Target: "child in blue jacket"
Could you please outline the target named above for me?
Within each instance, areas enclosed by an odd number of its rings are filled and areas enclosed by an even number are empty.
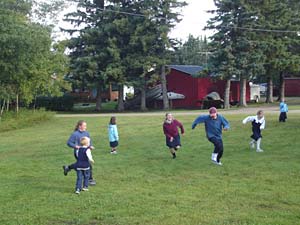
[[[285,121],[287,118],[288,107],[284,100],[283,99],[279,106],[280,110],[279,122],[285,122]]]
[[[117,154],[117,147],[119,143],[119,138],[118,131],[116,123],[116,117],[114,116],[112,117],[111,118],[109,123],[108,130],[109,142],[111,149],[110,153],[113,154]]]
[[[228,130],[229,128],[229,124],[227,120],[221,115],[217,113],[217,109],[215,107],[211,107],[209,110],[209,115],[202,115],[196,118],[192,125],[192,129],[193,129],[200,123],[204,123],[205,125],[205,129],[207,138],[210,142],[214,144],[214,150],[211,158],[212,162],[218,165],[222,165],[221,161],[220,160],[223,155],[223,151],[224,151],[223,147],[222,134],[222,130]]]

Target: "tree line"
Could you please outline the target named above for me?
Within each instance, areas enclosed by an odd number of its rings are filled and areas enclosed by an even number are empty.
[[[179,9],[187,4],[183,1],[171,0],[154,0],[150,1],[144,0],[139,1],[133,0],[110,0],[106,1],[102,0],[71,1],[77,3],[77,10],[66,15],[65,20],[74,25],[74,28],[63,30],[74,36],[68,42],[70,62],[72,71],[68,76],[71,81],[78,81],[88,87],[97,89],[96,106],[96,110],[101,110],[101,93],[112,83],[117,84],[119,88],[118,105],[118,111],[124,111],[124,100],[123,85],[132,86],[141,93],[141,110],[146,110],[146,90],[148,86],[160,80],[163,85],[164,109],[168,108],[168,104],[165,75],[166,71],[165,65],[170,61],[170,54],[176,44],[176,40],[172,40],[168,35],[172,28],[180,21],[179,16]]]
[[[218,75],[223,79],[227,80],[225,96],[225,107],[229,108],[230,80],[234,78],[240,80],[241,99],[239,104],[246,107],[246,81],[266,81],[268,84],[266,102],[273,102],[273,80],[279,80],[279,100],[284,99],[284,77],[288,75],[299,73],[300,59],[299,55],[300,39],[300,29],[299,16],[300,2],[296,0],[270,0],[266,1],[262,0],[214,0],[217,9],[211,11],[215,16],[207,22],[207,29],[213,29],[216,31],[210,38],[209,48],[211,53],[210,63],[211,63],[210,71]]]
[[[101,94],[111,83],[119,86],[118,111],[124,111],[123,85],[132,86],[141,93],[141,110],[146,110],[146,88],[158,82],[162,84],[163,103],[164,109],[169,109],[166,85],[167,64],[186,64],[203,65],[204,75],[213,74],[220,79],[226,80],[225,107],[229,107],[230,81],[235,78],[240,81],[241,91],[240,106],[246,106],[246,81],[268,82],[267,102],[273,102],[273,80],[280,82],[280,98],[284,98],[284,77],[290,74],[296,74],[299,70],[299,15],[300,3],[295,0],[215,0],[216,9],[210,11],[213,16],[207,23],[206,29],[212,29],[215,33],[210,37],[189,37],[185,43],[169,37],[170,30],[181,20],[180,11],[187,4],[182,0],[67,0],[68,3],[76,4],[76,10],[65,15],[64,20],[72,24],[71,28],[65,26],[62,30],[71,35],[70,39],[53,44],[51,34],[53,26],[45,23],[46,14],[53,13],[63,5],[63,1],[52,1],[52,4],[37,5],[34,0],[9,0],[0,3],[0,36],[0,96],[2,109],[12,100],[28,103],[33,101],[36,96],[57,94],[69,88],[68,82],[75,86],[82,86],[97,89],[96,109],[101,111]]]
[[[84,68],[79,75],[83,79],[87,79],[87,83],[97,84],[100,92],[109,82],[116,82],[120,87],[119,92],[122,96],[123,84],[129,84],[140,90],[142,98],[141,109],[146,110],[145,91],[148,84],[159,80],[165,86],[165,67],[168,63],[201,65],[205,68],[204,73],[226,80],[225,107],[229,107],[230,84],[232,79],[240,80],[240,106],[246,106],[246,81],[268,82],[266,102],[273,102],[273,86],[274,80],[280,84],[279,100],[284,99],[284,77],[299,72],[299,16],[300,2],[295,0],[272,0],[268,1],[260,0],[215,0],[216,9],[209,11],[214,15],[207,23],[206,29],[213,29],[214,33],[211,37],[197,38],[190,36],[185,43],[168,38],[168,33],[179,20],[179,9],[185,6],[185,2],[173,1],[105,1],[98,1],[78,1],[82,9],[67,16],[71,22],[80,25],[84,23],[85,28],[76,31],[81,34],[72,40],[72,44],[68,46],[74,50],[71,55],[74,68]],[[168,109],[168,101],[166,95],[166,88],[163,89],[164,109]],[[123,101],[119,101],[118,111],[124,110]],[[120,95],[119,100],[124,99]]]
[[[0,2],[0,92],[1,116],[4,110],[9,110],[10,105],[13,103],[18,111],[19,105],[19,101],[28,106],[38,95],[60,95],[62,88],[68,88],[68,84],[63,80],[63,76],[67,71],[67,58],[64,54],[64,47],[60,44],[52,45],[51,32],[51,26],[40,22],[33,22],[33,9],[37,10],[39,7],[40,15],[35,14],[37,19],[44,17],[43,8],[48,14],[50,5],[48,4],[37,4],[36,2],[27,0],[6,0]],[[53,6],[54,0],[51,5]]]

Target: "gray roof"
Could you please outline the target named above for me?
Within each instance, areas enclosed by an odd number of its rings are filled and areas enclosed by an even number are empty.
[[[192,65],[169,65],[168,67],[172,69],[176,69],[175,70],[183,72],[189,74],[193,76],[195,76],[199,75],[199,72],[203,70],[203,67],[202,66]]]

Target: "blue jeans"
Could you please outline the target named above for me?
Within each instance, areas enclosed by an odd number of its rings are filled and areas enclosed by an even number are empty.
[[[80,190],[82,189],[82,185],[83,183],[83,187],[87,188],[88,187],[88,183],[90,175],[90,170],[76,170],[77,174],[77,178],[75,191],[76,190]]]

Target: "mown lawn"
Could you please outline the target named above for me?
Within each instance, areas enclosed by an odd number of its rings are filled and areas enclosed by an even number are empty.
[[[277,123],[278,115],[266,115],[267,127],[263,132],[262,148],[266,151],[259,154],[249,149],[250,124],[244,125],[240,121],[247,115],[225,115],[231,124],[231,130],[223,134],[225,150],[222,167],[214,165],[210,161],[212,146],[205,137],[203,124],[192,131],[191,124],[195,117],[191,115],[176,117],[185,125],[186,133],[182,140],[183,147],[179,150],[177,159],[173,160],[168,152],[162,132],[162,123],[164,113],[159,116],[117,116],[120,136],[119,155],[109,155],[107,129],[108,117],[66,118],[58,118],[32,127],[1,133],[0,152],[0,181],[0,224],[79,224],[124,225],[142,224],[157,225],[180,225],[199,224],[218,225],[222,224],[235,225],[263,225],[300,224],[300,139],[300,115],[290,113],[287,123]],[[73,171],[67,176],[63,176],[62,165],[74,162],[73,151],[66,146],[66,142],[78,119],[86,119],[95,147],[93,154],[95,160],[94,175],[98,185],[90,187],[90,191],[75,195],[74,190],[76,175]]]

